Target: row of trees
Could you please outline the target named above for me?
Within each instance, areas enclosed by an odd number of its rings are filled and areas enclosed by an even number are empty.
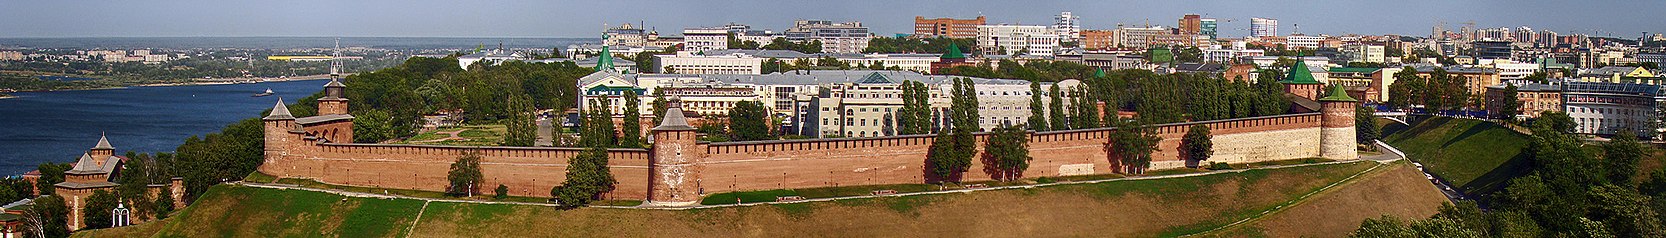
[[[1429,78],[1419,77],[1416,69],[1407,67],[1394,75],[1396,82],[1389,86],[1390,99],[1387,103],[1392,107],[1408,109],[1415,105],[1421,105],[1430,110],[1448,110],[1469,107],[1479,107],[1481,103],[1481,98],[1472,96],[1469,90],[1469,78],[1464,76],[1450,74],[1442,68],[1437,68],[1429,74]]]
[[[1503,190],[1482,198],[1481,202],[1467,201],[1443,207],[1440,213],[1428,219],[1406,222],[1389,217],[1367,220],[1353,235],[1357,237],[1413,237],[1417,234],[1432,234],[1449,237],[1666,237],[1666,227],[1662,223],[1666,209],[1666,170],[1656,169],[1641,177],[1638,164],[1651,152],[1628,132],[1622,132],[1611,141],[1590,145],[1572,131],[1578,125],[1564,113],[1548,111],[1530,125],[1531,141],[1525,152],[1528,162],[1527,175],[1511,179]]]
[[[959,48],[960,52],[969,53],[973,53],[977,52],[973,47],[977,46],[976,39],[970,38],[948,38],[944,37],[928,38],[913,38],[905,37],[901,38],[887,37],[874,37],[869,40],[867,47],[861,52],[866,53],[923,53],[942,54],[947,53],[951,46]]]

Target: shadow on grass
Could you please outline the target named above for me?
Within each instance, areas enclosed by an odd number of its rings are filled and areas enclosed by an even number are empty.
[[[1456,189],[1468,196],[1484,204],[1490,203],[1495,193],[1503,191],[1510,181],[1518,177],[1524,176],[1529,172],[1531,165],[1528,153],[1522,152],[1516,155],[1492,170],[1478,177],[1467,184],[1460,185]]]
[[[1492,129],[1502,129],[1507,130],[1509,129],[1490,122],[1481,122],[1475,124],[1451,139],[1446,141],[1442,146],[1443,148],[1448,147],[1456,143],[1467,139],[1473,136]]]

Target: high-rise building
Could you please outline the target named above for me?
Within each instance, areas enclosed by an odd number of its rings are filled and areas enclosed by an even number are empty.
[[[1474,57],[1477,59],[1502,59],[1507,60],[1512,59],[1512,51],[1511,42],[1498,40],[1481,40],[1472,42],[1472,47],[1475,53]]]
[[[980,50],[989,54],[1020,54],[1040,56],[1053,56],[1059,49],[1059,43],[1063,37],[1059,35],[1049,27],[1029,25],[1004,25],[984,25],[978,27],[979,32],[977,40]]]
[[[1193,35],[1201,33],[1201,21],[1202,19],[1200,15],[1192,14],[1188,14],[1180,18],[1178,22],[1178,27],[1180,34],[1187,35]]]
[[[986,18],[982,16],[972,19],[937,18],[929,19],[922,16],[916,16],[915,20],[914,37],[925,38],[945,37],[950,38],[975,38],[977,35],[977,26],[986,24]]]
[[[872,36],[868,28],[858,22],[835,23],[825,20],[797,20],[792,28],[788,29],[785,34],[785,39],[797,42],[821,41],[823,52],[832,53],[860,53],[867,45]]]
[[[1051,28],[1056,32],[1055,35],[1059,36],[1061,41],[1072,42],[1079,41],[1081,32],[1079,16],[1074,15],[1070,12],[1066,11],[1061,13],[1055,17],[1056,22]]]
[[[1159,27],[1125,27],[1117,29],[1115,38],[1118,44],[1124,47],[1129,47],[1139,49],[1143,49],[1158,44],[1163,35],[1170,35],[1165,28]]]
[[[1199,34],[1207,36],[1211,39],[1217,38],[1217,20],[1213,18],[1204,18],[1200,20],[1200,29]]]
[[[1278,20],[1269,18],[1251,18],[1251,36],[1253,37],[1278,36]]]

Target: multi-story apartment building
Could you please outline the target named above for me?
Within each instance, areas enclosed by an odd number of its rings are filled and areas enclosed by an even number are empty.
[[[1251,37],[1261,37],[1278,36],[1278,20],[1269,18],[1252,18],[1250,32]]]
[[[1154,42],[1159,41],[1158,38],[1164,35],[1169,35],[1168,30],[1162,27],[1121,27],[1116,30],[1114,38],[1118,41],[1117,43],[1123,47],[1143,49],[1155,46]]]
[[[1204,18],[1200,20],[1200,29],[1199,34],[1206,36],[1210,39],[1216,39],[1218,34],[1217,27],[1217,20],[1213,18]]]
[[[1471,95],[1484,95],[1486,88],[1501,83],[1500,75],[1497,69],[1472,66],[1449,66],[1445,67],[1427,66],[1414,67],[1417,71],[1416,75],[1425,79],[1430,78],[1437,69],[1442,69],[1450,77],[1467,77],[1467,82],[1466,87]]]
[[[721,27],[712,27],[708,28],[687,28],[682,31],[684,44],[683,51],[700,53],[710,51],[727,49],[729,29]]]
[[[642,47],[651,45],[650,42],[659,40],[657,32],[644,29],[638,26],[627,23],[615,28],[610,28],[603,32],[605,36],[603,44],[613,46],[621,46]]]
[[[1058,51],[1061,38],[1056,31],[1043,26],[1023,25],[1003,25],[983,25],[978,27],[978,39],[979,49],[987,54],[1000,54],[1009,55],[1020,54],[1036,56],[1052,56]]]
[[[1568,115],[1578,124],[1575,131],[1582,134],[1612,135],[1625,130],[1632,130],[1638,135],[1651,135],[1655,129],[1650,126],[1655,120],[1656,106],[1662,99],[1659,85],[1617,83],[1567,82],[1562,86],[1562,102]]]
[[[1180,18],[1178,22],[1178,30],[1180,34],[1187,35],[1194,35],[1202,33],[1202,19],[1200,15],[1192,14],[1188,14]]]
[[[749,54],[725,51],[713,51],[706,54],[697,54],[687,51],[681,51],[674,55],[655,55],[654,60],[655,70],[660,73],[697,74],[761,74],[763,62],[768,58],[759,57]]]
[[[1327,38],[1322,36],[1292,35],[1284,38],[1286,39],[1285,43],[1286,47],[1290,49],[1317,49],[1321,47],[1323,41]]]
[[[1474,53],[1473,57],[1480,59],[1504,59],[1506,60],[1513,59],[1512,42],[1501,40],[1483,40],[1471,42],[1471,47]]]
[[[936,18],[928,19],[922,16],[916,16],[914,28],[914,37],[925,38],[945,37],[948,38],[973,38],[977,37],[977,26],[986,24],[986,20],[984,16],[979,16],[973,19]]]
[[[1085,30],[1081,32],[1082,38],[1079,45],[1085,49],[1092,50],[1106,49],[1113,48],[1117,48],[1119,44],[1116,37],[1116,31],[1112,30]]]
[[[1386,61],[1385,50],[1384,46],[1376,45],[1371,45],[1356,43],[1348,44],[1342,46],[1340,50],[1347,57],[1349,62],[1383,63]]]
[[[1081,36],[1081,32],[1080,17],[1075,15],[1071,12],[1066,11],[1055,16],[1055,23],[1050,28],[1055,31],[1055,35],[1059,36],[1059,41],[1068,42],[1074,42],[1079,40]]]
[[[795,42],[801,42],[821,41],[824,53],[860,53],[867,45],[872,36],[868,28],[857,22],[836,23],[824,20],[797,20],[793,27],[786,31],[785,38]]]
[[[1485,107],[1489,114],[1496,118],[1511,117],[1519,119],[1536,118],[1540,116],[1542,112],[1549,111],[1559,112],[1564,110],[1562,102],[1561,85],[1518,81],[1501,84],[1488,87],[1485,97],[1487,103]],[[1518,109],[1519,115],[1498,115],[1503,112],[1504,104],[1508,100],[1516,100],[1520,103]],[[1506,88],[1510,85],[1517,86],[1515,95],[1506,94]]]
[[[20,52],[16,51],[0,51],[0,61],[19,61],[24,59],[24,55]]]

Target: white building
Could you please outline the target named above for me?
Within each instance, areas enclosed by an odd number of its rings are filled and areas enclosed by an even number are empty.
[[[1265,54],[1264,50],[1254,49],[1247,49],[1243,47],[1243,43],[1240,42],[1236,44],[1239,47],[1224,48],[1218,45],[1212,46],[1202,51],[1204,60],[1210,62],[1233,62],[1246,57],[1264,56]]]
[[[1354,43],[1345,45],[1339,50],[1349,58],[1349,62],[1386,63],[1385,46]]]
[[[729,31],[725,28],[688,28],[683,30],[683,43],[684,41],[683,51],[699,53],[714,50],[728,49],[728,37]]]
[[[688,51],[681,51],[674,55],[656,55],[654,61],[655,68],[660,73],[697,74],[762,74],[762,65],[766,58],[756,57],[750,54],[734,52],[722,52],[718,54],[699,55]]]
[[[1081,38],[1081,33],[1080,18],[1069,11],[1065,11],[1055,16],[1055,22],[1051,27],[1060,38],[1060,41],[1069,42],[1078,42]]]
[[[1278,20],[1269,18],[1252,18],[1250,31],[1251,37],[1278,36]]]
[[[496,65],[506,61],[524,61],[529,59],[523,52],[512,51],[501,49],[491,49],[458,57],[459,64],[460,68],[468,69],[470,65],[482,62],[489,65]]]
[[[1295,35],[1286,37],[1286,44],[1287,49],[1316,49],[1320,48],[1322,43],[1325,39],[1325,37],[1319,36]]]
[[[978,26],[978,39],[979,49],[987,54],[996,54],[1011,55],[1020,54],[1036,56],[1052,56],[1060,49],[1059,44],[1061,37],[1054,30],[1044,26],[1022,25],[984,25]]]
[[[1533,63],[1518,62],[1502,59],[1483,59],[1477,64],[1482,67],[1497,69],[1500,80],[1520,80],[1532,75],[1540,69],[1540,65]]]
[[[818,41],[822,43],[823,52],[832,53],[859,53],[867,47],[868,42],[872,37],[869,29],[858,22],[835,23],[824,20],[798,20],[793,27],[787,30],[784,37],[788,40],[803,43]]]

